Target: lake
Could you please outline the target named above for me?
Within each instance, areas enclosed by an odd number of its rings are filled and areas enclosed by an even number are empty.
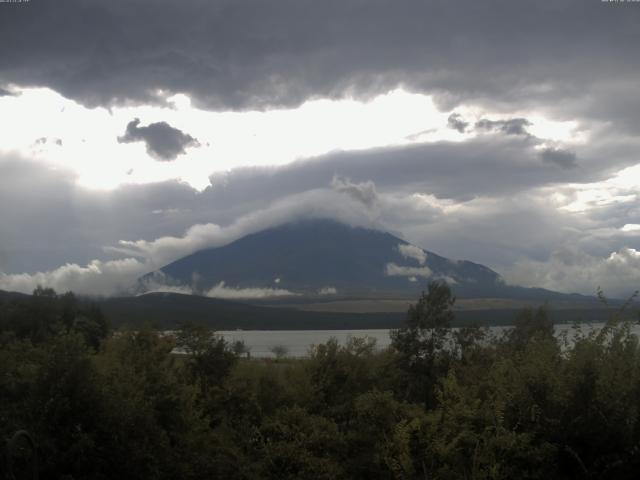
[[[252,357],[267,358],[275,357],[271,349],[277,346],[284,346],[287,350],[287,357],[302,357],[307,356],[311,346],[327,342],[331,338],[336,338],[341,345],[345,344],[350,337],[367,337],[375,339],[378,348],[383,349],[390,345],[389,329],[366,330],[286,330],[282,331],[272,330],[268,331],[252,330],[218,331],[217,333],[223,336],[228,342],[243,341],[250,351]],[[567,331],[570,338],[574,332],[574,326],[569,324],[557,324],[555,333],[559,335],[563,332]],[[584,333],[589,330],[602,328],[603,323],[581,324],[581,328]],[[489,327],[490,332],[498,335],[512,327],[502,326]],[[633,325],[632,332],[640,336],[640,325]]]

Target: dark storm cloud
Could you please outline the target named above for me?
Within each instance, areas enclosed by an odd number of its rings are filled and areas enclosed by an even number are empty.
[[[460,114],[452,113],[448,118],[448,127],[456,130],[461,133],[464,133],[469,124],[468,122],[464,121]]]
[[[575,153],[563,149],[545,148],[540,155],[543,162],[554,164],[560,167],[565,169],[574,168],[577,166],[577,158]]]
[[[64,263],[64,256],[70,252],[66,249],[76,249],[76,255],[83,257],[87,252],[86,232],[80,233],[71,220],[77,213],[74,207],[74,177],[70,173],[44,167],[17,157],[0,157],[0,219],[0,237],[7,260],[5,268],[9,270],[27,271],[39,268],[49,268]]]
[[[39,163],[18,157],[0,156],[0,230],[1,246],[7,257],[5,268],[12,272],[32,271],[53,268],[68,262],[78,262],[84,264],[94,258],[104,258],[103,246],[115,243],[122,238],[144,238],[178,234],[203,218],[194,218],[190,210],[197,193],[187,185],[176,181],[140,186],[128,185],[110,192],[93,191],[77,187],[75,175],[62,169],[48,168]],[[167,211],[176,207],[182,208],[180,216],[154,215],[153,210]]]
[[[171,161],[176,159],[180,155],[184,154],[187,147],[199,147],[200,145],[196,139],[176,128],[172,127],[167,122],[162,122],[152,123],[147,126],[139,127],[140,121],[137,117],[128,124],[124,135],[117,138],[119,143],[129,143],[142,141],[146,144],[147,152],[156,159],[162,161]]]
[[[403,192],[422,191],[459,201],[479,196],[497,196],[508,195],[527,189],[563,182],[585,182],[599,178],[599,169],[569,170],[554,168],[543,163],[527,138],[516,136],[505,136],[497,138],[481,138],[458,143],[444,142],[350,152],[333,153],[312,159],[299,161],[280,167],[250,167],[234,169],[230,172],[212,175],[211,180],[213,187],[208,190],[212,203],[231,205],[256,201],[258,206],[263,199],[273,199],[283,194],[294,193],[329,185],[336,176],[349,178],[351,183],[358,184],[372,180],[378,190]]]
[[[577,112],[608,120],[612,112],[623,111],[621,126],[634,129],[639,110],[636,84],[623,79],[638,78],[640,62],[638,50],[640,11],[635,5],[613,5],[601,1],[561,0],[550,2],[515,2],[508,0],[449,2],[330,0],[320,2],[312,0],[218,0],[105,2],[96,0],[61,0],[54,2],[33,2],[20,8],[3,7],[0,16],[0,82],[48,86],[87,105],[161,101],[162,91],[188,93],[198,106],[239,109],[297,105],[308,98],[353,95],[365,98],[397,86],[435,94],[439,105],[449,108],[466,101],[480,102],[495,109],[534,108],[553,111],[559,116],[570,116]]]
[[[487,119],[482,119],[475,123],[475,128],[478,129],[488,131],[496,131],[501,132],[507,135],[523,135],[528,136],[530,135],[526,129],[526,127],[533,125],[530,121],[524,118],[514,118],[506,120],[498,120],[494,121]]]

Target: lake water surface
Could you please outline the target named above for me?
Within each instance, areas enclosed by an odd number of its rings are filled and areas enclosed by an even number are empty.
[[[389,329],[380,329],[378,330],[302,330],[268,331],[252,330],[218,331],[217,333],[223,336],[228,342],[243,341],[249,349],[252,357],[271,358],[275,356],[271,349],[277,346],[283,346],[287,351],[287,357],[302,357],[307,356],[311,346],[327,342],[330,338],[336,338],[341,345],[345,344],[350,337],[367,337],[375,339],[377,348],[384,349],[390,344]],[[555,333],[559,335],[563,332],[567,332],[570,338],[575,331],[573,325],[557,324]],[[591,329],[602,329],[603,323],[581,324],[581,331],[587,332]],[[490,332],[498,335],[512,327],[498,326],[489,328]],[[640,335],[640,325],[633,325],[632,331],[635,335]]]

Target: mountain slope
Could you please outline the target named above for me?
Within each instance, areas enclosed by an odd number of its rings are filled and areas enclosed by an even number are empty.
[[[216,295],[215,287],[226,289],[263,289],[252,293],[255,297],[285,291],[307,296],[325,293],[343,296],[394,296],[415,297],[431,280],[440,279],[448,282],[458,295],[468,297],[494,297],[550,299],[568,296],[540,289],[527,289],[505,285],[498,274],[485,266],[468,261],[451,260],[414,246],[388,233],[357,227],[352,227],[330,220],[307,220],[287,224],[246,236],[225,246],[200,251],[176,261],[142,278],[139,283],[139,291],[153,290],[158,283],[174,286],[189,287],[194,293]]]

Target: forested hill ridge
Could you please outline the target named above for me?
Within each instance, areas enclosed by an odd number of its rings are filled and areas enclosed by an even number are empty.
[[[86,310],[91,304],[100,310],[105,319],[114,327],[126,326],[136,328],[147,324],[162,329],[173,329],[185,322],[192,322],[217,330],[345,330],[398,328],[405,319],[407,310],[379,312],[365,311],[305,311],[305,304],[281,305],[248,304],[244,302],[165,292],[158,292],[135,296],[89,299],[68,295],[70,305],[76,303]],[[523,308],[510,308],[454,309],[452,325],[456,327],[475,324],[486,326],[513,325]],[[32,306],[50,302],[44,293],[53,291],[45,289],[37,289],[34,296],[20,293],[0,291],[0,311],[15,313],[18,324],[28,325],[28,321],[19,319],[31,318]],[[598,305],[591,308],[548,308],[549,319],[556,323],[591,322],[602,322],[607,320],[616,307]]]
[[[246,236],[224,246],[202,250],[171,263],[141,278],[137,286],[137,293],[149,291],[167,286],[182,287],[198,294],[206,295],[218,286],[234,289],[266,289],[301,295],[325,295],[415,298],[433,279],[447,282],[458,297],[473,298],[512,298],[545,301],[587,301],[594,300],[580,295],[569,295],[538,288],[524,288],[506,284],[498,273],[485,266],[467,260],[452,260],[415,246],[387,232],[359,227],[353,227],[331,220],[304,220],[286,224]]]

